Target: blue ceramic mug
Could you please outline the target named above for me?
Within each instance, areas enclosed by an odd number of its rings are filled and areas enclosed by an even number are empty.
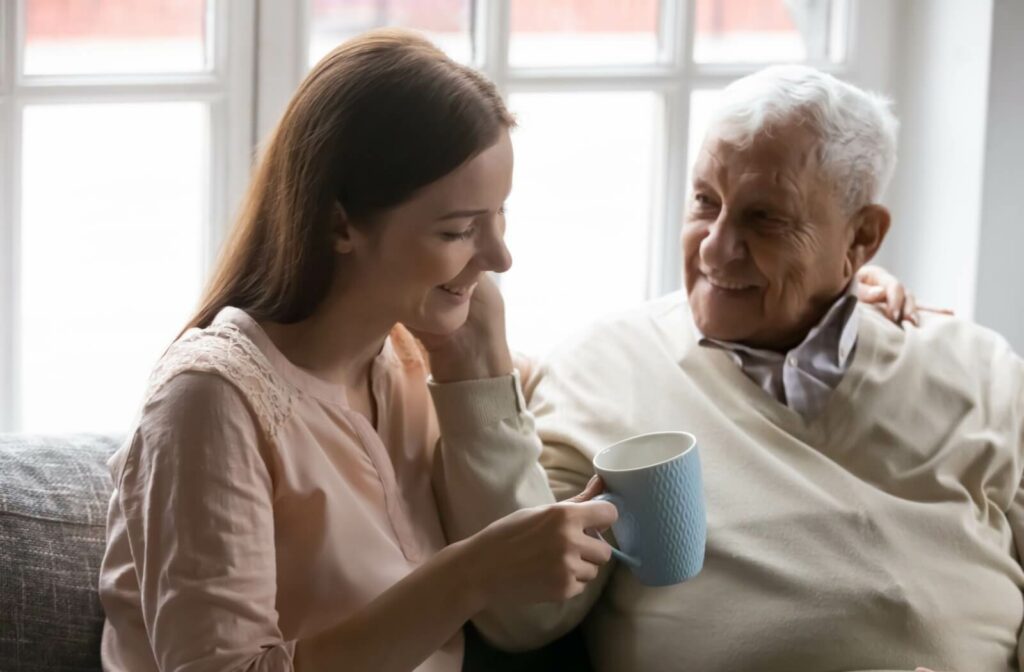
[[[706,543],[706,518],[701,468],[696,438],[687,432],[656,432],[632,437],[605,448],[596,455],[592,463],[604,482],[606,492],[596,497],[613,503],[618,510],[619,518],[612,528],[619,546],[612,549],[614,556],[629,567],[639,581],[647,586],[664,586],[678,583],[694,577],[702,569]]]

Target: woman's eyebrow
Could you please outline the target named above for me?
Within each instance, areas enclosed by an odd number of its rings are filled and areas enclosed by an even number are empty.
[[[453,211],[438,217],[438,221],[454,219],[470,218],[485,214],[490,211],[487,209],[480,209],[476,210],[463,210]]]

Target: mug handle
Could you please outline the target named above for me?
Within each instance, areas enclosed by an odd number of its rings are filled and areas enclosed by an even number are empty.
[[[642,565],[640,559],[625,553],[609,543],[598,530],[590,529],[586,531],[596,538],[599,538],[608,544],[614,557],[625,564],[633,568],[638,568]],[[589,501],[607,501],[614,505],[621,515],[623,508],[621,498],[611,493],[600,493]]]

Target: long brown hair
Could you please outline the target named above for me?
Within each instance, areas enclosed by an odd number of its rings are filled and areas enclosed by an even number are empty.
[[[411,31],[377,30],[345,42],[319,62],[302,82],[274,132],[252,180],[243,207],[223,249],[196,312],[185,328],[209,326],[219,310],[230,305],[243,309],[258,320],[292,323],[310,316],[324,298],[331,284],[337,256],[332,249],[330,234],[339,203],[351,222],[365,224],[376,212],[404,203],[420,188],[439,179],[495,143],[501,130],[515,124],[493,84],[473,69],[454,62],[431,44]]]

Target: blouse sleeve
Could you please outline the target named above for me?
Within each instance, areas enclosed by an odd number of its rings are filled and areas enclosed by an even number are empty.
[[[119,497],[140,588],[143,617],[151,648],[162,672],[281,671],[293,670],[294,642],[285,642],[279,628],[276,607],[276,564],[272,479],[264,454],[266,447],[254,415],[236,387],[216,374],[189,372],[174,377],[147,403],[119,478]]]

